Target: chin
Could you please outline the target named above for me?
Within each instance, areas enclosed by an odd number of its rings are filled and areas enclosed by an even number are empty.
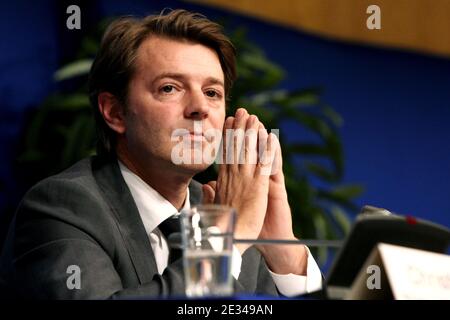
[[[178,168],[188,172],[195,175],[196,174],[201,172],[207,169],[211,164],[205,163],[201,163],[199,164],[180,164],[176,165]]]

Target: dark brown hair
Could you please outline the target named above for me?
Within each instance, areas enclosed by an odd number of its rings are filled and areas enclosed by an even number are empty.
[[[98,138],[97,147],[97,153],[101,154],[114,152],[115,144],[115,132],[107,126],[98,108],[98,95],[102,92],[108,92],[114,95],[121,105],[126,108],[128,85],[133,73],[138,49],[142,42],[150,36],[158,36],[198,43],[215,50],[218,55],[225,78],[225,91],[228,95],[236,76],[235,48],[232,43],[224,34],[220,25],[209,20],[202,15],[184,10],[174,10],[164,14],[163,12],[159,15],[151,15],[143,18],[123,17],[113,21],[108,27],[101,42],[100,48],[91,68],[89,78],[89,97],[94,110]]]

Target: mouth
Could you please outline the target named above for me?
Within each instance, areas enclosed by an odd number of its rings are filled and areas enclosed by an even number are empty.
[[[207,131],[201,130],[196,130],[200,128],[191,128],[187,129],[182,128],[184,129],[177,129],[172,132],[172,138],[177,138],[177,141],[182,142],[180,141],[193,142],[210,142],[211,138]]]
[[[202,142],[200,141],[206,141],[206,139],[202,132],[190,132],[184,135],[184,137],[186,137],[190,139],[190,140]]]
[[[184,130],[184,132],[180,134],[177,134],[177,135],[181,142],[182,141],[203,142],[208,140],[206,138],[203,133],[203,132],[190,131]]]

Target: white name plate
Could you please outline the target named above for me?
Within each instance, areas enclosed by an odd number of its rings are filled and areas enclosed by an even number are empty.
[[[392,298],[401,300],[410,299],[418,299],[422,300],[426,299],[439,300],[443,299],[450,300],[450,256],[421,250],[388,244],[380,243],[374,249],[352,285],[352,289],[347,297],[349,299],[380,299]]]

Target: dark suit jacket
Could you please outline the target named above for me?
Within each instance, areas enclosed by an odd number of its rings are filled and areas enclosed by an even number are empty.
[[[150,243],[132,196],[120,172],[116,159],[94,157],[81,161],[62,173],[41,181],[26,194],[20,205],[12,222],[2,253],[0,264],[0,275],[7,288],[7,295],[14,294],[18,297],[48,299],[88,299],[183,296],[184,292],[184,283],[181,259],[168,266],[162,276],[158,274],[154,256]],[[263,259],[256,249],[250,247],[243,256],[242,270],[238,281],[234,281],[236,293],[252,294],[276,295],[277,291]],[[70,265],[77,265],[81,271],[81,289],[68,289],[67,280],[71,273],[66,273]],[[201,185],[193,180],[190,186],[190,201],[193,205],[201,202]]]

